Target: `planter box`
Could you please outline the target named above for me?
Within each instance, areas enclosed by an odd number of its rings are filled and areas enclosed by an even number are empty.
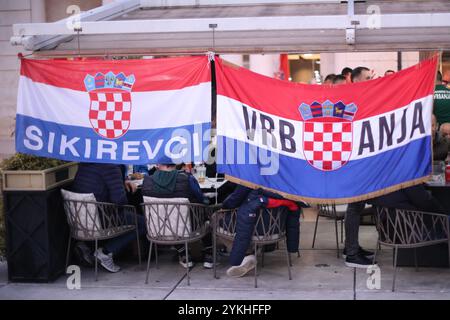
[[[65,272],[65,260],[67,249],[67,242],[69,234],[69,229],[63,207],[63,201],[60,190],[61,187],[66,188],[71,185],[68,183],[52,189],[43,191],[3,191],[6,234],[6,247],[8,267],[8,279],[12,282],[49,282],[56,279]]]
[[[2,171],[3,191],[16,191],[20,190],[25,191],[42,191],[51,189],[71,181],[73,180],[78,168],[78,164],[75,162],[71,162],[60,166],[44,170],[16,171]]]

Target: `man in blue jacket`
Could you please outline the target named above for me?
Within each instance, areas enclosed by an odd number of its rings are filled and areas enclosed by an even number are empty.
[[[238,185],[235,190],[223,203],[223,208],[238,208],[235,235],[230,254],[229,261],[231,266],[227,271],[227,275],[234,277],[242,277],[256,266],[256,257],[252,254],[248,254],[255,226],[258,219],[259,209],[267,207],[269,198],[282,199],[280,195],[260,189],[253,190],[244,186]],[[289,211],[287,215],[281,218],[286,220],[287,250],[291,253],[298,252],[299,240],[299,227],[300,209],[296,211]],[[268,212],[264,209],[261,213],[268,216]],[[263,219],[266,223],[270,219]]]
[[[124,205],[128,204],[126,190],[133,192],[137,189],[130,181],[125,181],[122,169],[119,165],[94,163],[80,163],[74,181],[72,188],[72,192],[83,193],[93,193],[97,202],[104,202],[113,203],[119,205]],[[97,250],[94,255],[105,269],[111,272],[119,272],[121,268],[114,263],[113,257],[123,250],[130,242],[135,241],[136,237],[134,230],[120,236],[105,241],[102,247]],[[145,224],[143,216],[138,215],[138,231],[141,238],[145,233]],[[129,220],[130,224],[134,223],[134,216],[127,215],[125,219]],[[86,254],[86,247],[82,249]]]

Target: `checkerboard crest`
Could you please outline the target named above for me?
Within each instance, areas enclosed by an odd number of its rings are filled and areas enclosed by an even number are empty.
[[[134,74],[127,77],[122,73],[116,75],[109,71],[107,74],[97,73],[95,76],[87,75],[84,80],[85,86],[89,94],[90,100],[89,120],[94,131],[101,136],[110,139],[114,139],[123,136],[128,130],[130,126],[132,105],[131,102],[131,90],[135,81]]]
[[[353,127],[352,120],[358,108],[353,103],[346,105],[340,101],[337,103],[333,103],[328,100],[322,103],[314,102],[310,105],[303,103],[298,107],[303,119],[303,150],[305,158],[309,164],[318,169],[324,171],[330,171],[339,169],[347,163],[350,158],[352,150],[353,134]]]

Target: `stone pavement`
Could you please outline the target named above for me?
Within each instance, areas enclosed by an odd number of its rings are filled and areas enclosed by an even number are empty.
[[[145,285],[145,262],[139,267],[135,261],[117,262],[123,269],[116,275],[99,269],[99,280],[95,283],[93,269],[81,268],[81,290],[68,290],[66,284],[67,276],[62,276],[55,282],[46,284],[14,283],[7,283],[7,267],[5,262],[0,262],[0,299],[178,299],[236,299],[240,300],[251,299],[259,300],[286,299],[343,299],[347,300],[376,299],[450,299],[450,269],[442,268],[409,268],[402,267],[398,269],[396,292],[392,293],[391,288],[393,270],[392,263],[392,250],[383,247],[378,260],[381,270],[381,289],[371,289],[367,287],[368,274],[365,269],[355,269],[345,267],[343,258],[336,258],[336,247],[333,221],[320,219],[315,249],[311,249],[314,224],[307,216],[301,227],[301,258],[293,254],[292,280],[288,279],[285,251],[279,250],[265,254],[265,268],[259,268],[258,288],[254,288],[253,273],[242,278],[234,279],[226,276],[227,260],[223,256],[218,271],[219,279],[214,279],[212,270],[204,269],[200,263],[192,269],[190,286],[188,287],[184,269],[173,258],[173,254],[166,252],[160,255],[159,270],[152,262],[149,285]],[[374,249],[376,242],[376,232],[373,226],[360,226],[360,241],[363,248]]]

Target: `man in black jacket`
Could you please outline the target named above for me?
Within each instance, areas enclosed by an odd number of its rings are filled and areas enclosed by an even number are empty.
[[[439,202],[426,190],[423,184],[421,184],[393,192],[382,196],[367,200],[367,203],[372,205],[392,208],[423,211],[430,212],[445,213],[445,210]],[[348,204],[345,221],[345,232],[346,236],[344,254],[345,252],[345,264],[349,267],[367,268],[374,262],[369,258],[373,257],[373,253],[365,250],[360,247],[358,241],[360,214],[364,208],[366,203],[365,201]]]

